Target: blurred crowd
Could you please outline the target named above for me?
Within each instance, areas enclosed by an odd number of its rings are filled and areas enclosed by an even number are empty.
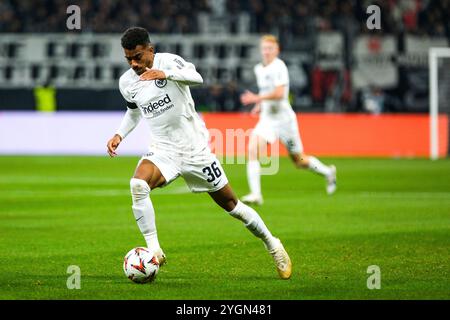
[[[283,50],[295,52],[313,52],[317,33],[321,31],[340,31],[344,36],[346,51],[351,47],[352,40],[361,33],[386,34],[401,36],[408,34],[435,37],[445,37],[450,40],[450,0],[209,0],[0,0],[0,33],[53,32],[66,32],[67,6],[78,5],[81,9],[81,32],[110,33],[120,33],[130,26],[137,25],[147,28],[151,33],[180,34],[227,32],[232,34],[238,32],[259,33],[272,33],[279,37]],[[239,106],[239,84],[232,82],[225,84],[212,84],[199,100],[210,109],[218,111],[235,111]],[[389,105],[383,97],[384,92],[376,89],[361,93],[360,100],[368,102],[366,108],[376,113],[383,108],[373,107],[382,104]],[[372,4],[380,7],[381,28],[377,30],[368,30],[366,23],[369,16],[366,9]],[[310,93],[313,100],[324,106],[324,100],[321,94],[315,94],[319,87],[309,84],[297,95],[306,96]],[[341,80],[345,84],[341,91],[350,100],[349,78],[346,71]],[[315,80],[313,66],[301,66]],[[346,54],[346,67],[351,66],[350,55]]]
[[[366,9],[370,5],[378,5],[381,9],[382,33],[397,33],[404,32],[437,36],[449,36],[450,28],[450,0],[297,0],[149,0],[145,1],[141,0],[1,0],[0,5],[0,32],[66,32],[65,25],[67,17],[66,8],[73,4],[80,6],[82,13],[83,32],[121,32],[130,25],[140,25],[156,33],[198,33],[198,15],[202,13],[225,17],[232,19],[242,14],[248,14],[250,23],[249,32],[282,34],[286,37],[306,35],[315,30],[342,30],[355,29],[361,32],[367,32],[365,25],[367,17]]]
[[[81,9],[83,32],[102,32],[107,33],[122,32],[130,26],[139,25],[146,28],[154,33],[196,33],[195,17],[198,13],[210,10],[208,0],[150,0],[146,1],[138,0],[0,0],[0,32],[67,32],[66,25],[66,20],[68,16],[66,12],[67,7],[71,5],[78,5]]]
[[[281,31],[296,35],[302,35],[311,30],[343,30],[348,24],[352,24],[361,32],[367,32],[366,23],[368,15],[366,11],[369,5],[378,5],[381,10],[381,32],[391,34],[395,33],[406,32],[436,36],[448,35],[450,12],[450,0],[343,0],[339,1],[331,0],[280,0],[276,1],[266,0],[252,0],[248,1],[228,0],[227,5],[229,13],[237,13],[241,11],[249,12],[253,18],[252,27],[253,31],[261,33]]]

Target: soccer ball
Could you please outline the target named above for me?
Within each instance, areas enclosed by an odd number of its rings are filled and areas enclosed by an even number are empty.
[[[125,256],[123,265],[123,269],[127,277],[134,282],[139,283],[145,283],[150,282],[154,280],[159,270],[159,262],[157,258],[150,252],[150,250],[144,247],[136,247],[129,251]]]

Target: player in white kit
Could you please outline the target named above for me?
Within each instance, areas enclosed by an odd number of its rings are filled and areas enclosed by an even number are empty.
[[[288,70],[284,62],[278,58],[279,52],[279,44],[277,38],[272,35],[266,35],[261,38],[260,47],[262,58],[262,63],[257,64],[254,69],[259,90],[258,94],[248,91],[241,95],[241,102],[245,105],[255,105],[251,113],[260,113],[260,119],[253,131],[249,143],[249,151],[247,167],[247,176],[251,194],[242,197],[242,202],[261,205],[263,201],[260,179],[260,163],[258,159],[258,151],[263,144],[274,143],[278,138],[285,145],[296,167],[309,169],[325,177],[327,185],[326,189],[328,194],[334,193],[336,189],[336,169],[334,165],[326,166],[315,157],[306,155],[303,151],[303,147],[298,128],[296,115],[288,101],[289,87],[289,79]]]
[[[146,121],[150,129],[152,142],[147,154],[143,155],[130,182],[132,201],[132,208],[136,221],[149,249],[157,256],[161,265],[165,263],[166,258],[159,244],[155,222],[155,211],[149,196],[152,189],[165,186],[181,175],[192,192],[208,192],[214,201],[232,216],[242,221],[253,234],[262,240],[275,262],[279,276],[283,279],[288,279],[291,275],[291,261],[280,240],[272,235],[257,212],[238,200],[229,183],[220,163],[208,146],[209,135],[205,125],[196,112],[189,85],[203,84],[203,80],[193,64],[176,55],[168,53],[155,53],[147,31],[142,28],[134,27],[127,29],[120,40],[127,60],[131,68],[122,75],[119,81],[120,91],[127,104],[127,110],[120,126],[116,133],[107,143],[107,149],[110,156],[114,158],[118,146],[137,125],[142,118]]]

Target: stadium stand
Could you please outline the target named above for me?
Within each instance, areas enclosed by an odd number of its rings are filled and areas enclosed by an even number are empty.
[[[263,33],[272,33],[280,38],[283,51],[282,57],[288,64],[291,75],[291,97],[295,110],[305,112],[423,112],[428,110],[427,98],[428,94],[427,51],[430,46],[448,46],[450,37],[450,0],[346,0],[342,1],[326,0],[252,0],[248,1],[230,0],[191,0],[187,1],[165,0],[144,1],[132,0],[86,0],[82,1],[54,0],[33,1],[29,0],[5,0],[0,2],[0,33],[4,34],[0,43],[0,95],[2,99],[2,109],[29,108],[33,98],[22,98],[24,103],[11,105],[12,89],[22,91],[24,96],[32,96],[36,85],[17,85],[15,81],[24,84],[23,79],[13,80],[16,73],[10,63],[23,61],[15,53],[14,38],[18,35],[36,35],[34,39],[45,39],[52,35],[69,36],[109,35],[116,39],[123,30],[132,25],[140,25],[151,31],[153,40],[162,37],[163,41],[155,41],[159,51],[170,51],[184,55],[196,63],[206,80],[205,86],[194,90],[199,109],[215,111],[241,111],[238,96],[243,89],[253,85],[252,65],[258,61],[256,36]],[[75,87],[63,81],[56,63],[44,82],[57,88],[58,109],[120,109],[119,103],[103,103],[120,99],[113,81],[100,86],[98,82],[83,81],[83,68],[74,65],[74,80],[79,82]],[[69,31],[65,28],[67,16],[66,9],[71,3],[80,6],[82,14],[82,30]],[[381,30],[369,30],[366,26],[367,16],[366,9],[371,3],[381,8]],[[116,81],[126,64],[115,60],[110,63],[116,63],[111,78]],[[32,84],[40,67],[30,65],[29,77]],[[82,102],[86,91],[91,88],[90,100]],[[70,48],[76,57],[76,44]]]

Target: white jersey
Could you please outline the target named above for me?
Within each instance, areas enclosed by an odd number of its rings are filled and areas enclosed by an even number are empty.
[[[150,129],[152,143],[150,147],[177,153],[181,155],[194,155],[208,149],[208,142],[209,134],[203,121],[196,112],[193,100],[188,85],[204,83],[201,75],[196,71],[195,66],[177,55],[168,53],[157,53],[154,57],[153,69],[162,70],[166,75],[168,79],[162,80],[141,81],[138,75],[131,68],[120,77],[119,88],[122,95],[128,103],[128,113],[134,112],[133,127],[141,118],[145,119]],[[118,132],[124,138],[133,128],[122,125]],[[136,108],[140,111],[130,109]]]
[[[289,78],[287,66],[285,64],[281,59],[275,58],[270,64],[264,65],[261,63],[257,64],[254,68],[255,73],[259,90],[259,94],[265,94],[273,92],[277,86],[285,85],[285,89],[282,100],[263,100],[261,103],[261,110],[260,114],[261,120],[264,119],[268,120],[281,121],[287,120],[292,118],[293,111],[288,99],[289,89]]]
[[[277,138],[281,140],[291,154],[303,153],[303,145],[300,137],[296,115],[291,106],[288,99],[289,89],[289,79],[288,70],[284,62],[280,58],[276,58],[271,63],[265,66],[261,63],[257,64],[254,69],[259,89],[259,94],[267,94],[272,92],[279,86],[284,85],[285,89],[282,99],[276,100],[263,100],[261,103],[260,119],[252,133],[261,137],[269,143],[274,143]]]

